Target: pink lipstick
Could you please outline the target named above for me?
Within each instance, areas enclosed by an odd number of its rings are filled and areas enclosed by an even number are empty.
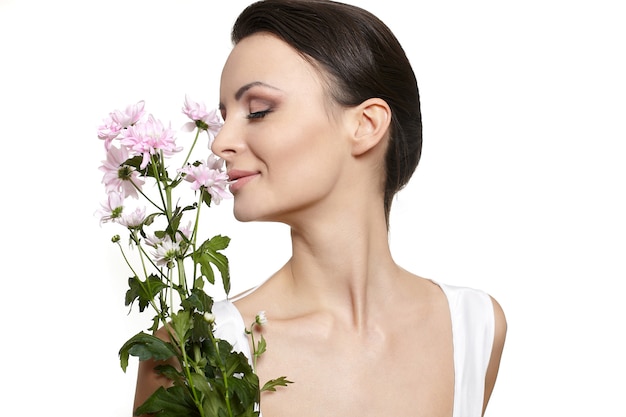
[[[230,183],[230,190],[233,194],[236,192],[248,183],[259,175],[259,172],[235,170],[228,171],[228,175]]]

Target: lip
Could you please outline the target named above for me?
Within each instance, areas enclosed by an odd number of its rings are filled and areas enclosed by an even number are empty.
[[[260,172],[237,170],[231,170],[227,172],[230,183],[230,190],[233,194],[236,192],[249,182],[258,176]]]

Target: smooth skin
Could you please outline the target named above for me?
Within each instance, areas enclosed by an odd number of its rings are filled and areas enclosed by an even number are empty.
[[[269,321],[261,330],[269,346],[260,359],[257,370],[261,382],[283,375],[295,383],[261,396],[263,417],[379,416],[452,417],[454,378],[451,320],[446,297],[439,286],[396,265],[390,253],[383,201],[384,155],[392,113],[385,101],[374,97],[353,108],[344,108],[332,102],[328,92],[330,80],[285,43],[272,35],[255,34],[236,44],[223,69],[221,84],[221,109],[226,123],[212,145],[213,152],[225,159],[232,178],[239,178],[233,187],[235,216],[242,221],[276,221],[291,226],[292,256],[283,267],[255,291],[235,302],[246,323],[252,323],[258,311],[265,310]],[[485,408],[494,387],[506,334],[506,319],[500,306],[494,299],[495,337],[485,385]],[[139,371],[136,406],[167,380],[158,379],[152,370],[154,362],[141,362]]]

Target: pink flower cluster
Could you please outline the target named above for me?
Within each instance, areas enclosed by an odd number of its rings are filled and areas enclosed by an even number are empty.
[[[104,120],[104,124],[98,128],[98,137],[105,141],[105,149],[110,152],[114,140],[119,139],[122,148],[126,148],[130,156],[139,155],[143,157],[141,168],[145,168],[149,162],[151,156],[155,155],[160,151],[167,157],[183,149],[176,146],[174,132],[170,126],[166,127],[151,115],[144,119],[144,102],[140,101],[134,105],[128,106],[125,111],[116,110],[110,113],[108,118]]]
[[[178,171],[183,175],[185,180],[192,183],[191,188],[194,190],[205,189],[210,193],[212,201],[218,204],[225,198],[232,196],[225,186],[228,182],[228,178],[227,174],[223,169],[223,160],[210,153],[206,163],[189,164]]]
[[[184,105],[182,110],[184,114],[192,120],[192,121],[185,124],[182,129],[186,131],[192,131],[197,127],[207,131],[210,141],[216,136],[223,124],[220,114],[216,108],[210,111],[206,111],[206,106],[202,103],[198,103],[191,100],[186,96],[185,97]]]
[[[109,149],[111,142],[119,136],[122,130],[137,123],[144,114],[144,101],[140,101],[133,105],[129,105],[124,111],[116,110],[110,113],[108,117],[104,120],[104,124],[98,128],[98,138],[105,141],[105,149]]]
[[[140,227],[145,217],[145,209],[139,209],[126,215],[123,210],[126,197],[138,198],[145,184],[145,176],[143,172],[151,161],[157,161],[165,169],[165,159],[173,156],[184,148],[176,146],[175,132],[170,126],[166,126],[152,115],[145,115],[143,100],[128,106],[124,110],[116,110],[110,113],[98,130],[98,138],[104,141],[106,157],[99,168],[104,174],[102,179],[108,199],[102,204],[101,223],[114,221],[130,228]],[[224,199],[232,196],[228,190],[228,178],[223,168],[223,160],[210,153],[206,162],[199,162],[188,164],[177,171],[178,175],[187,181],[192,183],[191,188],[196,191],[204,188],[211,196],[211,201],[218,204]],[[197,103],[185,97],[183,112],[192,121],[182,126],[185,131],[192,127],[208,133],[209,143],[219,131],[223,123],[219,114],[216,110],[208,112],[203,103]],[[140,165],[128,163],[134,157],[141,157]]]

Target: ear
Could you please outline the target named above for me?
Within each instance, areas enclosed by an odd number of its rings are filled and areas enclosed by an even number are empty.
[[[372,98],[365,101],[353,109],[353,127],[354,125],[352,140],[352,156],[358,156],[364,154],[381,143],[386,136],[390,125],[392,116],[390,108],[385,100],[378,98]]]

